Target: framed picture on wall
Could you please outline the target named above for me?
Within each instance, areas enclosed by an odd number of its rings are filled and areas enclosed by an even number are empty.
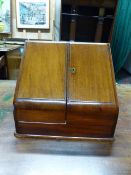
[[[17,20],[17,28],[21,28],[38,29],[49,29],[49,0],[16,0],[16,4]]]
[[[0,0],[0,33],[9,33],[10,35],[11,31],[11,0]]]

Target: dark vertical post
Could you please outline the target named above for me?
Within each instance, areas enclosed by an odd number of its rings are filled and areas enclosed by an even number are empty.
[[[102,37],[103,29],[104,16],[105,12],[105,8],[100,8],[99,10],[99,14],[97,26],[96,31],[95,38],[95,42],[100,42]]]

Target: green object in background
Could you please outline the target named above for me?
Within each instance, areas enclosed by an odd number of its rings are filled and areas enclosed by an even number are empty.
[[[116,16],[114,27],[114,29],[113,33],[111,46],[112,50],[113,60],[115,72],[116,73],[118,72],[125,62],[128,55],[131,50],[131,0],[118,0],[118,2]]]
[[[0,22],[0,32],[3,32],[5,27],[4,23],[1,21]]]
[[[0,8],[3,6],[1,5],[5,2],[2,0],[0,0]]]
[[[2,22],[2,6],[4,2],[3,0],[0,0],[0,22]],[[1,33],[3,30],[3,24],[0,24],[0,28],[1,32],[0,30]]]
[[[12,94],[8,94],[10,93],[6,94],[3,98],[3,102],[4,100],[5,102],[10,100],[12,98]]]

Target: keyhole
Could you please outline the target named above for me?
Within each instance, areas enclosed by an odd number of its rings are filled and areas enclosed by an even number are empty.
[[[70,67],[69,70],[73,75],[76,71],[76,68],[74,67]]]

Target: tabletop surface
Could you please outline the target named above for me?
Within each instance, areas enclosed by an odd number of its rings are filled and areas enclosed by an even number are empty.
[[[0,175],[32,175],[36,174],[53,175],[88,175],[86,174],[95,175],[131,175],[131,106],[130,108],[131,100],[131,85],[117,85],[117,91],[120,109],[118,121],[116,129],[114,141],[99,141],[101,140],[93,141],[94,140],[84,141],[81,140],[77,141],[67,140],[33,139],[19,139],[14,137],[14,131],[15,129],[13,117],[13,108],[12,103],[16,82],[14,81],[0,81]]]
[[[0,51],[3,52],[7,52],[13,50],[14,50],[20,47],[20,45],[15,45],[11,44],[13,45],[9,44],[3,44],[5,45],[0,45]]]

